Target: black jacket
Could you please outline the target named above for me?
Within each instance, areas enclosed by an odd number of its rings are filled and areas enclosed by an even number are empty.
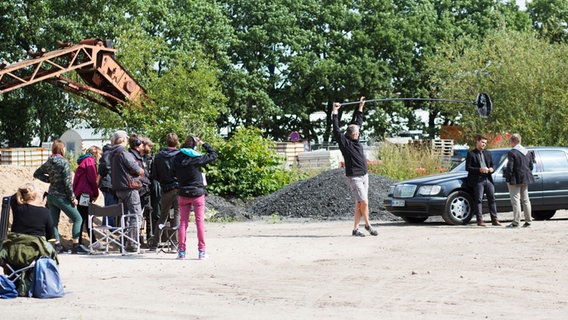
[[[492,174],[485,174],[480,172],[481,167],[481,163],[480,156],[481,152],[477,148],[469,151],[466,157],[466,170],[468,173],[467,182],[470,187],[474,187],[478,181],[480,176],[486,176],[492,184],[493,183]],[[483,154],[487,168],[494,168],[491,154],[488,150],[483,150],[482,154]]]
[[[99,161],[98,172],[97,172],[101,179],[99,183],[99,189],[104,192],[112,193],[111,173],[110,159],[110,155],[111,145],[107,144],[103,146],[103,152],[102,156]]]
[[[174,157],[179,153],[179,149],[167,147],[157,153],[152,164],[151,174],[151,178],[159,182],[163,192],[167,192],[178,187],[178,183],[173,170],[173,163]]]
[[[196,197],[207,194],[204,183],[204,179],[202,171],[202,167],[218,158],[218,154],[212,146],[206,143],[203,146],[207,153],[203,155],[192,157],[185,154],[183,149],[175,156],[173,161],[174,165],[174,174],[178,182],[178,195],[188,197]]]
[[[368,167],[367,160],[365,156],[363,148],[358,139],[356,140],[352,139],[341,133],[339,125],[338,114],[332,115],[333,131],[334,138],[337,142],[344,159],[346,176],[362,176],[368,173]],[[363,118],[361,111],[355,110],[354,117],[352,123],[357,125],[361,128]]]
[[[511,184],[529,184],[534,183],[534,178],[532,173],[534,160],[534,154],[531,152],[521,147],[519,149],[515,148],[509,151],[507,155],[508,161],[507,166],[505,172],[507,182]]]

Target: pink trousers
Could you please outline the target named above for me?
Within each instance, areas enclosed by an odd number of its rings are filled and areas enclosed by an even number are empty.
[[[178,232],[178,247],[179,251],[186,251],[186,237],[190,214],[192,205],[195,216],[198,244],[198,251],[206,251],[205,238],[204,216],[205,206],[205,195],[201,196],[191,198],[182,196],[178,196],[178,201],[180,216],[180,226]]]

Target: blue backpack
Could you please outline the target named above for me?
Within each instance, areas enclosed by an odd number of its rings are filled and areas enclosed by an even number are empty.
[[[8,279],[5,275],[0,275],[0,298],[3,299],[9,299],[18,297],[18,292],[14,283]]]
[[[43,257],[36,261],[34,275],[30,289],[29,294],[30,297],[43,298],[53,298],[62,297],[64,294],[64,290],[61,281],[57,265],[54,259]]]

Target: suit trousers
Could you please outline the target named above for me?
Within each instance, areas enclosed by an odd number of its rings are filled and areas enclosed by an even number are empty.
[[[512,206],[513,210],[513,218],[512,225],[519,225],[520,221],[521,205],[523,210],[525,222],[531,223],[532,210],[528,192],[528,184],[507,184],[510,196]]]
[[[486,177],[480,176],[477,182],[474,187],[474,196],[475,212],[477,219],[483,219],[483,208],[482,203],[484,192],[486,196],[492,221],[497,220],[497,213],[495,199],[495,191],[493,183]]]

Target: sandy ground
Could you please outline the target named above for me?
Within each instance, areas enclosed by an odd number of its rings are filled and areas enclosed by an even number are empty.
[[[0,319],[192,319],[566,319],[568,312],[568,211],[559,211],[552,221],[534,221],[532,228],[511,230],[503,227],[449,226],[439,222],[427,222],[421,225],[411,225],[401,222],[379,222],[375,224],[380,232],[378,237],[355,238],[350,235],[351,223],[347,221],[333,222],[310,222],[288,221],[275,223],[271,220],[234,223],[206,223],[209,260],[197,261],[195,227],[191,224],[188,236],[188,259],[180,262],[173,253],[147,253],[124,256],[118,254],[81,256],[68,254],[60,255],[60,270],[66,293],[64,298],[47,300],[24,298],[0,301]],[[0,166],[0,194],[12,194],[18,185],[31,180],[32,169],[6,166]],[[63,236],[71,233],[64,224],[60,226]],[[499,214],[504,222],[511,218],[511,213]],[[35,180],[39,190],[47,189],[47,185]]]
[[[450,226],[436,222],[414,225],[397,222],[376,223],[380,236],[357,238],[350,236],[350,222],[280,222],[262,221],[224,224],[206,223],[209,260],[197,260],[195,229],[192,224],[188,236],[189,260],[176,260],[173,253],[147,253],[124,256],[117,254],[90,256],[60,255],[60,270],[66,291],[65,298],[47,300],[23,298],[0,301],[0,313],[14,319],[66,319],[213,319],[565,319],[568,312],[568,211],[560,211],[553,220],[534,222],[531,228],[511,230],[503,227]],[[502,214],[501,218],[506,220],[511,214]]]

